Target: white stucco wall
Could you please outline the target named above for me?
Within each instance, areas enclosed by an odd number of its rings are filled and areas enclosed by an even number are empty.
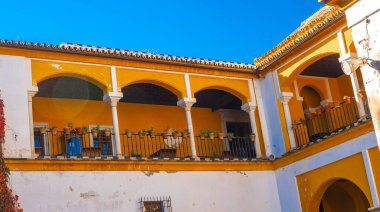
[[[301,206],[299,198],[299,194],[296,180],[296,176],[300,175],[305,173],[350,156],[362,152],[364,152],[368,149],[372,148],[377,145],[376,140],[375,133],[371,132],[337,146],[324,151],[304,159],[282,168],[276,170],[276,176],[277,182],[281,205],[281,211],[289,211],[296,212],[301,211]],[[374,184],[369,181],[371,189],[375,191]],[[369,176],[372,174],[368,173],[366,174]]]
[[[5,145],[5,157],[10,157],[14,158],[21,157],[28,158],[31,156],[29,122],[27,89],[31,86],[27,76],[28,67],[28,62],[24,57],[8,56],[0,55],[0,93],[5,105],[6,130]]]
[[[263,108],[264,114],[266,121],[267,126],[262,127],[267,127],[268,131],[268,137],[271,148],[272,153],[277,157],[285,153],[284,139],[283,138],[282,129],[279,117],[280,117],[278,108],[276,100],[276,96],[274,88],[272,74],[268,72],[264,79],[260,79],[259,84],[261,92],[261,98],[263,102]]]
[[[171,173],[165,172],[156,172],[152,173],[132,171],[126,172],[86,172],[82,171],[72,172],[24,172],[12,171],[11,176],[11,182],[15,191],[20,197],[20,202],[25,211],[53,211],[57,212],[64,211],[138,211],[138,201],[140,197],[171,196],[173,211],[197,212],[202,211],[252,211],[269,212],[280,211],[280,207],[275,176],[273,171],[227,172],[175,172]]]

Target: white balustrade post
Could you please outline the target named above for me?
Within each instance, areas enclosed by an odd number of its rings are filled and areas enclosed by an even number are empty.
[[[257,127],[255,118],[255,114],[256,106],[254,103],[250,102],[243,105],[242,105],[241,109],[248,113],[249,115],[250,122],[251,126],[251,130],[255,135],[255,143],[254,141],[255,148],[256,158],[260,158],[262,157],[260,144],[258,135],[257,131]]]
[[[33,116],[33,112],[32,99],[38,91],[38,87],[34,87],[28,90],[28,105],[29,123],[30,138],[31,152],[31,158],[35,158],[36,156],[35,152],[34,139],[34,131]]]
[[[116,155],[117,157],[121,157],[121,148],[120,135],[118,119],[117,106],[118,101],[123,97],[123,93],[114,92],[110,92],[106,94],[105,94],[103,98],[103,100],[110,104],[112,113],[112,117],[114,134],[116,150]]]
[[[291,98],[293,97],[293,93],[287,92],[281,92],[281,96],[279,98],[283,105],[285,118],[286,122],[287,129],[289,137],[291,149],[297,148],[296,147],[295,139],[292,127],[292,123],[290,111],[288,103]]]
[[[195,143],[194,132],[193,128],[191,112],[191,108],[194,103],[196,103],[196,99],[194,98],[183,98],[177,102],[177,105],[183,107],[185,111],[186,114],[187,128],[189,132],[190,141],[191,155],[192,158],[197,158],[196,146]]]

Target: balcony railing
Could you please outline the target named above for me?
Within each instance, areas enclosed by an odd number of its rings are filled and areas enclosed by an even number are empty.
[[[337,104],[331,104],[319,110],[314,114],[309,115],[308,119],[293,123],[293,130],[297,146],[302,146],[309,143],[325,138],[326,136],[343,129],[359,121],[359,116],[357,106],[355,101],[347,101]]]
[[[69,133],[60,132],[54,133],[49,131],[35,135],[35,152],[42,158],[46,156],[50,158],[72,158],[70,157],[84,158],[111,157],[116,156],[115,141],[113,134],[107,135],[101,133],[95,137],[90,133],[77,133],[73,131]],[[189,136],[157,135],[152,136],[148,135],[131,134],[133,135],[120,134],[121,142],[121,152],[125,159],[158,160],[191,160],[191,151],[190,140]],[[195,136],[195,144],[197,155],[201,160],[205,160],[209,159],[214,160],[232,159],[237,160],[255,159],[255,154],[254,143],[247,137],[239,137],[227,138]]]
[[[103,133],[101,133],[96,136],[90,133],[77,133],[74,131],[69,132],[71,133],[66,133],[62,131],[59,131],[55,133],[47,131],[48,132],[41,133],[35,136],[35,150],[37,154],[41,157],[47,156],[56,157],[60,156],[67,157],[77,156],[78,157],[108,157],[114,155],[114,136],[111,134],[107,135]]]

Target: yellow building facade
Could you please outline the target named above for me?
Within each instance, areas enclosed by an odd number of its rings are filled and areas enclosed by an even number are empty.
[[[0,79],[1,96],[4,100],[7,126],[5,149],[6,162],[11,171],[11,183],[15,192],[20,195],[21,206],[27,211],[143,211],[151,206],[143,198],[156,198],[156,203],[164,207],[163,211],[244,211],[363,211],[379,206],[380,178],[380,155],[361,69],[354,70],[349,76],[343,73],[339,59],[349,53],[357,53],[352,33],[343,11],[330,6],[326,6],[305,21],[286,39],[263,55],[254,59],[254,64],[244,64],[138,52],[64,43],[57,46],[9,41],[0,41],[0,71],[5,78]],[[159,199],[160,196],[171,196],[167,199]],[[170,200],[172,206],[165,205]]]

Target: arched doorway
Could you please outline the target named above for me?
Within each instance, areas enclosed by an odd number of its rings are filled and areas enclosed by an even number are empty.
[[[300,95],[303,99],[302,105],[304,110],[306,109],[318,107],[319,106],[322,99],[321,95],[313,88],[310,86],[304,86],[301,90]]]
[[[319,212],[356,212],[367,211],[370,206],[369,202],[363,192],[353,183],[347,180],[338,180],[329,186],[325,192],[320,202]]]
[[[252,132],[251,131],[248,114],[241,110],[242,102],[240,98],[226,91],[218,89],[204,89],[195,93],[195,97],[198,102],[192,107],[209,108],[214,113],[219,113],[221,124],[221,132],[225,135],[230,135],[230,138],[226,138],[223,140],[218,139],[204,140],[207,142],[198,142],[200,156],[210,154],[215,157],[232,157],[251,158],[255,157],[254,144],[249,140],[249,136]],[[205,129],[208,130],[216,130],[214,129]]]

